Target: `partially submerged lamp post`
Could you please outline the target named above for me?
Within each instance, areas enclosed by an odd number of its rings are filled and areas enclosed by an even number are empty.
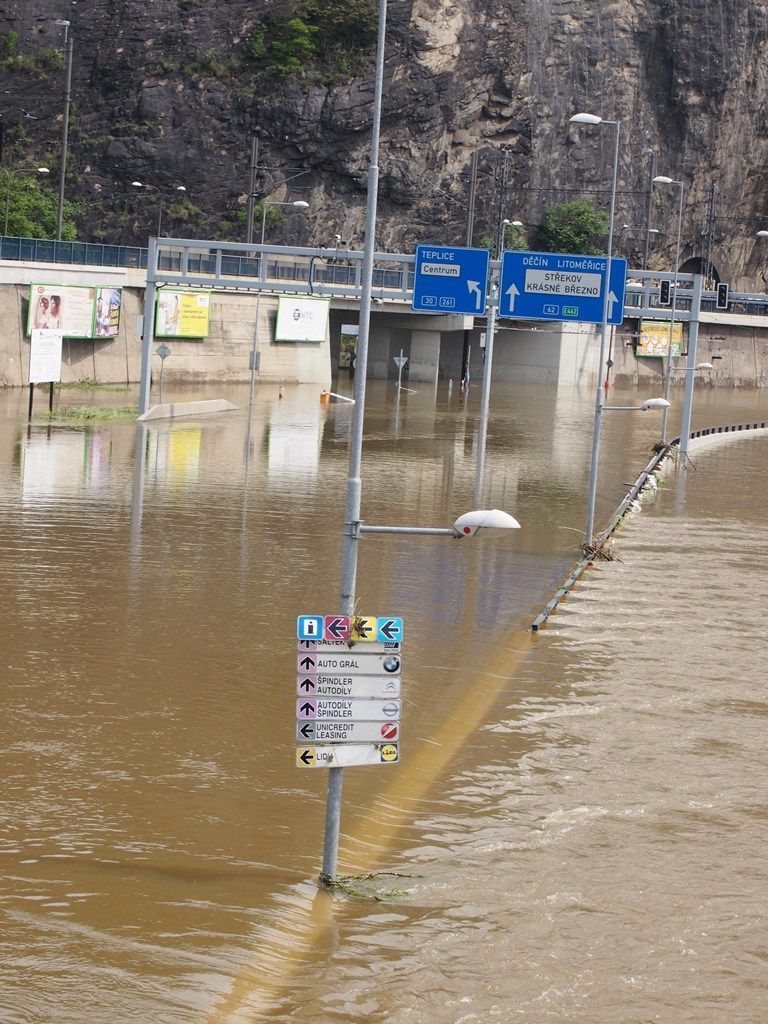
[[[673,185],[678,188],[678,203],[677,236],[674,269],[673,289],[669,341],[669,348],[667,356],[666,373],[664,379],[664,398],[669,399],[670,389],[672,358],[672,348],[675,322],[678,287],[678,273],[680,260],[683,199],[683,182],[664,176],[655,176],[652,184]],[[662,441],[666,443],[667,425],[667,413],[666,408],[662,417]]]
[[[519,524],[511,517],[498,510],[479,510],[460,516],[450,528],[435,528],[368,526],[361,521],[362,478],[361,473],[369,333],[371,309],[378,192],[380,130],[383,96],[387,0],[379,0],[374,99],[372,119],[371,152],[367,180],[366,218],[361,275],[361,294],[353,413],[351,427],[341,570],[340,614],[354,616],[359,539],[365,533],[418,534],[459,537],[472,536],[482,527],[517,528]],[[343,776],[343,768],[331,767],[329,771],[322,870],[323,881],[333,881],[337,870]]]
[[[585,113],[577,113],[570,118],[570,123],[598,126],[606,125],[614,128],[613,172],[609,215],[606,268],[601,325],[600,348],[597,374],[594,421],[586,522],[586,543],[591,544],[594,522],[599,455],[603,393],[602,376],[607,347],[609,308],[608,302],[613,236],[616,191],[617,187],[620,122],[606,120],[596,115]]]
[[[253,342],[250,358],[250,366],[251,372],[249,398],[249,411],[252,407],[253,403],[257,365],[257,352],[260,306],[261,287],[257,293]],[[265,242],[267,211],[269,207],[290,207],[299,210],[309,209],[309,203],[303,200],[298,200],[291,202],[263,200],[260,242],[262,247]],[[268,264],[261,251],[259,262],[259,275],[262,286],[266,276]]]

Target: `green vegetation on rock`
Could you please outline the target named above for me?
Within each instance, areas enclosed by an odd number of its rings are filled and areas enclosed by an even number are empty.
[[[349,77],[362,71],[370,61],[377,34],[377,13],[369,0],[297,0],[283,16],[267,15],[252,33],[246,45],[246,58],[262,66],[266,72],[285,78],[313,73],[328,83]]]
[[[605,252],[604,240],[608,230],[608,217],[606,213],[597,209],[592,201],[581,199],[570,202],[557,204],[548,210],[539,232],[539,241],[542,251],[594,255],[599,255]]]
[[[44,184],[41,178],[33,173],[15,174],[7,169],[0,172],[0,225],[6,235],[39,238],[52,238],[56,236],[58,196],[52,188]],[[77,239],[75,219],[80,210],[80,203],[64,201],[62,239],[70,241]],[[6,210],[7,214],[7,231],[6,226]]]

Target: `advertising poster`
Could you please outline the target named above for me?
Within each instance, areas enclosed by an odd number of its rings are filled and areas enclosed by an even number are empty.
[[[209,330],[210,293],[193,291],[177,291],[169,289],[163,289],[159,292],[156,306],[155,337],[175,337],[197,339],[208,337]]]
[[[313,297],[279,296],[275,331],[275,341],[304,342],[324,342],[327,335],[330,299],[320,297]]]
[[[640,322],[640,335],[636,355],[640,357],[665,357],[669,355],[670,332],[670,323],[663,321],[651,321],[645,320]],[[672,341],[672,357],[678,357],[682,351],[682,323],[675,323]]]
[[[93,338],[93,326],[95,295],[95,288],[87,286],[32,284],[30,290],[30,302],[27,332],[30,336],[33,329],[52,330],[61,330],[65,338]]]
[[[61,377],[62,342],[64,333],[60,330],[33,329],[31,335],[29,377],[29,384],[59,382]]]
[[[115,337],[119,334],[121,303],[121,290],[114,288],[98,288],[96,294],[96,301],[95,320],[94,324],[96,337]]]

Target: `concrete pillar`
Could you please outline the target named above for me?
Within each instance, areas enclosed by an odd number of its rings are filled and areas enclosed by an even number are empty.
[[[410,364],[409,380],[413,382],[424,382],[437,383],[439,366],[441,336],[440,331],[414,330],[411,333]]]

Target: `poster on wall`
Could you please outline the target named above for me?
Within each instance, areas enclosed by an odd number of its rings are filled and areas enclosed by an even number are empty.
[[[60,330],[40,329],[34,328],[31,334],[29,377],[29,384],[59,382],[61,378],[62,343],[64,333]]]
[[[30,298],[27,334],[31,335],[32,330],[60,330],[65,338],[93,338],[93,330],[95,295],[95,288],[88,286],[33,284],[30,289]]]
[[[181,291],[162,289],[158,294],[156,306],[155,338],[171,337],[201,339],[208,336],[209,330],[210,292]]]
[[[667,357],[669,353],[670,337],[670,322],[642,320],[640,324],[639,342],[636,353],[637,357]],[[675,323],[672,338],[672,358],[680,356],[682,349],[682,323]]]
[[[96,337],[116,337],[119,332],[121,307],[121,290],[114,288],[98,288],[96,294],[96,303],[94,327]]]
[[[318,297],[279,296],[275,330],[275,342],[324,342],[327,336],[330,299]]]

